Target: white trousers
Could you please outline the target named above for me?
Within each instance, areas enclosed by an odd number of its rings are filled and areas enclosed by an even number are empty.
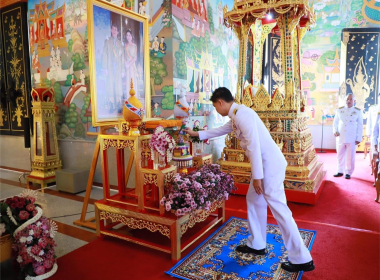
[[[338,173],[343,173],[347,174],[352,175],[353,172],[355,167],[355,155],[357,146],[353,143],[344,143],[342,144],[337,142],[336,148],[337,152],[338,168]]]
[[[286,249],[288,250],[288,257],[290,262],[294,264],[300,264],[310,262],[312,258],[309,251],[304,244],[290,210],[287,205],[283,183],[285,176],[285,172],[281,172],[271,177],[265,176],[262,186],[264,193],[260,195],[257,194],[252,184],[252,179],[251,181],[248,192],[246,196],[248,216],[248,224],[250,236],[248,237],[247,246],[258,250],[266,247],[267,205],[269,207],[280,228]]]

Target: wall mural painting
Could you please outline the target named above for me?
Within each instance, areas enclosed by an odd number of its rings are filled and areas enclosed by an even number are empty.
[[[30,55],[32,62],[32,86],[50,86],[54,88],[57,108],[57,133],[59,139],[74,139],[78,140],[86,139],[86,131],[97,131],[92,126],[89,81],[88,56],[87,19],[86,0],[62,0],[46,1],[34,0],[28,2],[29,22],[29,33]]]
[[[174,79],[177,83],[175,89],[176,101],[180,94],[184,92],[190,107],[190,116],[205,116],[206,123],[210,128],[220,126],[228,120],[219,115],[214,109],[209,99],[213,90],[220,86],[224,86],[230,89],[234,95],[236,91],[237,77],[238,45],[238,41],[232,31],[223,26],[223,7],[226,5],[233,5],[233,1],[224,1],[218,0],[212,1],[206,0],[182,1],[172,0],[172,9],[174,23],[173,27]]]
[[[307,109],[308,117],[308,125],[314,125],[321,124],[322,120],[326,125],[331,125],[335,114],[335,108],[339,106],[340,79],[341,63],[342,56],[341,51],[341,39],[342,29],[355,27],[356,28],[379,27],[379,9],[375,0],[335,0],[329,1],[325,0],[323,1],[315,1],[313,6],[316,12],[317,20],[316,26],[306,33],[302,41],[301,48],[301,61],[302,83],[304,94],[306,91],[308,105]],[[371,106],[371,100],[367,100]]]

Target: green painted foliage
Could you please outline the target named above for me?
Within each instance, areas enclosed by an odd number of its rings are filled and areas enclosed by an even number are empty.
[[[69,128],[74,129],[76,128],[76,124],[78,123],[78,114],[76,110],[76,104],[72,103],[71,103],[68,109],[65,114],[65,122]]]
[[[90,99],[91,99],[89,95],[83,98],[84,102],[84,104],[83,104],[80,117],[83,123],[86,124],[87,122],[87,117],[84,116],[89,105],[90,101]]]
[[[310,91],[314,91],[316,88],[316,83],[312,82],[314,83],[311,83],[311,86]]]
[[[74,63],[73,70],[76,71],[81,70],[85,68],[85,65],[83,60],[80,54],[79,53],[75,53],[71,58],[71,59]]]
[[[332,59],[331,60],[335,58],[335,51],[328,51],[321,55],[321,56],[318,60],[318,64],[317,69],[318,73],[322,73],[323,71],[323,66],[327,66],[328,65],[326,60],[328,59]]]
[[[305,72],[302,76],[302,80],[305,80],[310,79],[308,80],[313,81],[315,78],[315,74],[310,72]]]
[[[173,91],[173,87],[171,84],[170,86],[166,86],[162,87],[161,91],[164,93],[164,97],[161,102],[162,104],[162,109],[165,110],[173,110],[174,108],[174,102]]]
[[[61,84],[60,86],[59,82],[55,82],[53,87],[55,94],[55,102],[58,103],[62,103],[63,101],[63,96],[61,88]]]
[[[167,76],[168,74],[166,67],[166,64],[164,63],[162,58],[155,57],[151,57],[150,60],[150,75],[151,79],[153,79],[155,85],[161,85],[163,81],[163,78]]]

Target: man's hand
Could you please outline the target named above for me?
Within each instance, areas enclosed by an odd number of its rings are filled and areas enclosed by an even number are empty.
[[[184,131],[191,136],[195,137],[199,137],[199,133],[198,131],[194,131],[190,128],[185,128]]]
[[[334,135],[336,137],[340,136],[340,133],[339,132],[335,132]]]
[[[260,179],[254,179],[253,182],[253,186],[257,194],[259,195],[263,193],[262,184],[262,180]]]
[[[355,141],[355,145],[361,144],[360,143],[360,141]]]

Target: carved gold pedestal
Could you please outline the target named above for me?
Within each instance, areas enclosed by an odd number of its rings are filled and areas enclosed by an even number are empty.
[[[313,9],[306,0],[293,1],[281,0],[274,1],[236,1],[232,9],[228,11],[227,5],[224,9],[225,24],[233,29],[240,41],[239,58],[239,73],[236,98],[236,103],[242,103],[256,112],[264,123],[278,147],[283,153],[288,163],[284,184],[286,189],[301,194],[313,194],[317,197],[324,175],[322,163],[318,162],[312,142],[310,131],[306,126],[306,98],[303,93],[302,88],[300,62],[300,43],[306,31],[315,23],[316,17]],[[249,162],[240,146],[239,141],[231,134],[226,139],[226,147],[223,152],[220,162],[224,171],[234,174],[236,184],[249,184],[250,168]],[[263,45],[270,31],[280,37],[280,51],[276,57],[276,72],[271,68],[269,79],[276,81],[271,89],[266,85],[262,84],[263,62]],[[247,53],[251,54],[254,53],[252,60],[247,59]],[[303,203],[302,199],[297,201]]]
[[[33,157],[32,166],[32,171],[29,176],[26,177],[28,188],[32,183],[39,184],[44,188],[50,183],[55,182],[55,171],[61,168],[62,164],[59,157],[59,153],[55,122],[55,96],[52,88],[33,88],[31,93],[32,97],[32,113],[34,117]]]
[[[104,199],[99,201],[95,202],[96,230],[97,236],[101,237],[106,235],[118,238],[171,254],[172,260],[175,264],[181,257],[181,253],[185,250],[216,225],[221,222],[223,223],[225,219],[224,204],[224,200],[212,204],[209,211],[199,211],[195,213],[187,214],[181,217],[178,217],[167,211],[162,217],[155,212],[139,213],[136,207],[126,205],[122,207]],[[147,239],[128,233],[132,229],[146,229],[152,232],[158,232],[165,236],[169,239],[168,242],[157,242],[155,238]],[[205,223],[201,229],[193,233],[183,242],[182,237],[188,229],[193,227],[197,223],[203,222],[209,217],[214,217],[211,221]],[[119,225],[125,226],[120,229]]]

